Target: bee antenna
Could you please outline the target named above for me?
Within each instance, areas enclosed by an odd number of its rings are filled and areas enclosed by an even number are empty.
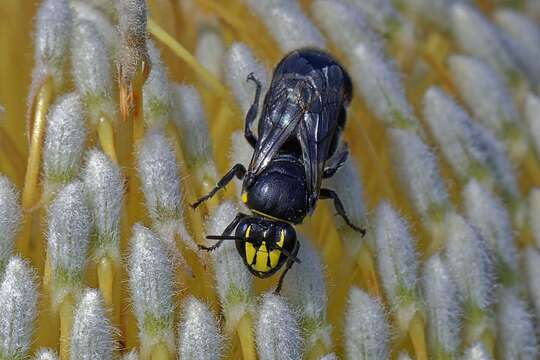
[[[207,234],[206,239],[213,240],[244,240],[245,238],[240,236],[224,235],[208,235]]]

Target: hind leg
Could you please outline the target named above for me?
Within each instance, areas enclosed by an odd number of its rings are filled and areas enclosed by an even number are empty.
[[[254,149],[257,141],[255,136],[253,133],[251,128],[258,114],[258,106],[260,98],[262,86],[259,80],[256,79],[253,73],[250,73],[247,78],[247,81],[252,81],[256,84],[256,88],[254,100],[249,109],[246,115],[245,122],[244,136],[250,145],[251,145]]]
[[[337,212],[344,220],[347,224],[349,226],[356,231],[360,232],[363,237],[365,234],[366,230],[358,227],[351,222],[346,213],[342,203],[337,193],[329,189],[324,188],[320,190],[320,199],[333,199],[335,208]]]

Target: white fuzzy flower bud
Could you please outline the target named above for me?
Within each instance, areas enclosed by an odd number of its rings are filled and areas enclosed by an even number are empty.
[[[446,222],[447,234],[446,251],[445,249],[446,260],[449,270],[457,286],[466,311],[470,308],[474,308],[483,311],[487,311],[493,300],[492,296],[493,286],[493,276],[492,265],[488,253],[487,245],[485,241],[474,228],[469,225],[462,217],[454,213],[452,213],[447,216]]]
[[[540,3],[539,3],[535,0],[525,0],[524,9],[524,11],[532,17],[536,19],[540,19]]]
[[[350,5],[328,0],[317,0],[312,3],[312,12],[318,23],[329,37],[347,56],[349,64],[349,72],[356,88],[360,93],[370,111],[387,126],[403,128],[417,128],[418,124],[411,107],[406,98],[400,76],[391,60],[384,54],[383,45],[378,36],[371,30],[362,16]]]
[[[98,290],[88,289],[83,295],[75,310],[74,315],[73,326],[70,338],[70,359],[91,360],[96,359],[109,360],[113,359],[115,344],[113,338],[113,330],[104,308],[103,300]]]
[[[73,182],[61,189],[48,210],[47,252],[53,274],[53,281],[54,287],[52,293],[54,306],[59,305],[68,293],[81,290],[91,227],[91,213],[87,206],[84,185],[79,182]]]
[[[331,354],[327,354],[319,358],[319,360],[339,360],[339,358],[333,353],[329,353]]]
[[[67,52],[70,42],[72,21],[72,17],[68,1],[66,0],[42,0],[36,17],[34,43],[34,60],[36,64],[35,72],[33,76],[33,87],[37,86],[40,81],[43,77],[48,75],[52,77],[56,88],[60,88],[63,81],[63,66],[65,61],[68,57]]]
[[[398,355],[398,360],[412,360],[412,359],[408,353],[402,352]]]
[[[341,199],[346,213],[351,222],[357,226],[363,228],[367,227],[367,219],[362,181],[355,161],[350,154],[348,159],[336,173],[336,174],[329,179],[325,181],[325,187],[335,190],[338,194],[342,194]],[[360,234],[352,229],[345,223],[341,217],[336,217],[337,224],[340,231],[352,236],[351,244],[346,244],[353,247],[361,245],[359,240]]]
[[[251,285],[252,281],[252,276],[246,268],[241,258],[238,254],[235,245],[233,241],[226,241],[211,253],[216,281],[216,288],[226,319],[226,326],[228,331],[235,329],[238,322],[246,313],[253,311],[253,298]],[[206,226],[206,234],[213,235],[221,235],[227,226],[234,218],[238,212],[238,208],[230,202],[223,202],[212,213]]]
[[[0,288],[0,307],[2,310],[0,313],[0,358],[5,359],[21,359],[25,358],[30,347],[32,338],[33,326],[37,310],[37,288],[35,282],[35,275],[33,271],[25,261],[18,257],[12,257],[7,265]]]
[[[260,360],[288,360],[301,359],[302,340],[296,317],[294,312],[284,298],[278,295],[270,294],[265,294],[262,298],[257,321],[256,326],[257,349]]]
[[[122,356],[122,360],[139,360],[139,356],[136,350],[132,350],[132,351]]]
[[[350,67],[353,80],[361,93],[368,107],[376,116],[380,120],[388,127],[405,128],[411,128],[415,129],[419,127],[418,122],[409,103],[408,103],[399,74],[396,69],[394,64],[380,53],[372,50],[363,44],[358,44],[354,49],[354,57]]]
[[[389,345],[390,333],[384,309],[380,302],[376,299],[371,297],[356,287],[352,287],[349,291],[349,293],[344,324],[345,348],[346,359],[380,360],[389,359]]]
[[[500,289],[498,298],[499,300],[497,307],[498,339],[497,343],[498,347],[498,355],[503,359],[516,359],[531,360],[538,359],[539,354],[535,328],[534,318],[528,313],[527,304],[509,289]]]
[[[137,167],[144,195],[146,207],[153,223],[153,227],[163,239],[172,244],[174,240],[174,235],[178,234],[185,245],[192,250],[197,251],[196,245],[186,229],[183,220],[183,210],[181,202],[180,181],[179,169],[177,165],[174,149],[161,131],[147,131],[144,138],[140,141],[137,151]]]
[[[523,258],[524,262],[524,268],[526,275],[527,282],[528,286],[529,296],[534,307],[536,316],[536,319],[540,319],[540,252],[534,248],[530,247],[525,249]]]
[[[97,259],[108,256],[114,259],[119,259],[120,216],[121,218],[123,196],[124,192],[124,181],[120,169],[103,153],[98,150],[94,149],[88,152],[86,166],[83,171],[82,177],[86,187],[88,200],[91,211],[93,215],[94,225],[94,236],[90,245],[93,253],[92,255]]]
[[[178,349],[177,356],[178,360],[218,360],[222,358],[223,343],[223,339],[219,331],[218,324],[211,311],[206,304],[193,297],[189,297],[182,306],[183,310],[182,319],[178,328]]]
[[[428,222],[431,217],[436,216],[445,210],[449,205],[448,194],[438,168],[436,156],[430,150],[426,144],[415,134],[405,130],[395,129],[389,130],[389,137],[392,144],[391,151],[394,162],[400,181],[404,186],[413,205],[424,220]]]
[[[426,306],[428,323],[428,337],[431,353],[436,357],[449,358],[456,357],[460,348],[460,307],[456,285],[451,277],[446,265],[438,254],[431,257],[425,264],[423,270],[423,288],[424,302]]]
[[[320,0],[315,0],[311,6],[311,11],[314,18],[330,39],[346,54],[352,54],[355,46],[360,43],[365,44],[375,51],[383,51],[384,46],[379,35],[375,33],[368,23],[368,20],[362,15],[368,15],[363,13],[358,8],[362,6],[351,3],[347,4],[342,1]]]
[[[528,221],[536,247],[540,250],[540,222],[537,220],[540,219],[540,189],[534,187],[529,194],[529,221]]]
[[[500,9],[495,12],[494,20],[497,24],[509,34],[512,40],[518,47],[519,51],[515,52],[515,56],[526,71],[528,76],[536,83],[536,85],[540,84],[540,64],[538,60],[540,56],[540,28],[534,20],[525,15],[528,12],[521,13],[507,9]]]
[[[463,355],[462,360],[493,360],[492,356],[486,351],[482,343],[478,342],[473,345],[465,350]]]
[[[526,97],[524,107],[524,116],[526,123],[528,132],[533,143],[536,149],[536,153],[540,153],[540,97],[537,96],[529,92]]]
[[[325,276],[322,263],[320,258],[307,239],[300,237],[300,250],[297,256],[303,263],[294,265],[284,278],[283,287],[283,294],[289,299],[300,319],[300,325],[303,333],[306,349],[310,349],[319,341],[325,344],[327,348],[330,348],[332,343],[331,336],[331,330],[326,318],[328,297],[327,299]]]
[[[19,202],[19,194],[14,186],[7,177],[0,175],[0,257],[0,274],[2,274],[3,270],[9,259],[13,250],[14,243],[21,219],[21,208]]]
[[[247,5],[256,13],[276,41],[278,45],[283,52],[289,52],[296,49],[306,47],[325,48],[325,41],[319,31],[303,12],[296,0],[282,1],[262,2],[258,0],[246,0]]]
[[[249,48],[244,43],[236,42],[231,45],[225,54],[224,59],[224,66],[225,80],[228,86],[231,90],[236,100],[239,104],[243,113],[247,113],[253,101],[255,94],[255,86],[251,81],[247,82],[247,76],[252,72],[256,79],[260,81],[263,87],[262,92],[264,94],[269,84],[270,75],[268,69],[263,66],[254,56]]]
[[[463,180],[467,180],[472,177],[481,179],[483,181],[497,182],[505,194],[512,198],[518,195],[517,184],[512,166],[505,154],[502,146],[491,132],[471,120],[466,112],[460,107],[448,96],[437,87],[432,87],[425,93],[423,109],[424,116],[435,139],[439,145],[446,159],[456,174]]]
[[[486,127],[492,130],[500,139],[505,140],[512,159],[521,159],[526,151],[528,145],[521,128],[519,116],[511,95],[506,87],[502,78],[486,63],[472,57],[457,55],[453,55],[448,60],[453,79],[459,90],[463,99],[475,117]]]
[[[224,41],[220,33],[218,28],[210,27],[205,27],[199,32],[197,42],[195,53],[197,61],[206,69],[218,78],[222,78],[223,68],[223,60],[225,52],[226,51]]]
[[[513,241],[511,224],[507,211],[502,202],[476,181],[472,180],[465,186],[463,193],[463,198],[465,211],[470,223],[477,227],[481,235],[486,241],[495,257],[495,264],[497,272],[498,281],[502,282],[506,285],[512,285],[513,280],[513,276],[517,271],[517,250]]]
[[[409,0],[403,3],[407,10],[427,21],[432,25],[444,30],[449,30],[451,26],[450,10],[452,5],[456,3],[462,2],[465,0]]]
[[[123,355],[122,360],[139,360],[139,356],[136,350],[135,350],[130,351],[130,352]]]
[[[452,55],[448,61],[453,80],[458,87],[463,99],[467,103],[475,118],[479,120],[486,127],[491,129],[498,134],[502,134],[502,132],[512,125],[517,126],[518,118],[518,114],[513,102],[512,98],[505,85],[503,80],[493,69],[490,65],[473,57],[460,55]]]
[[[74,22],[83,20],[92,23],[100,35],[105,44],[107,52],[112,55],[118,46],[119,39],[117,30],[111,22],[110,18],[94,6],[83,0],[71,0],[70,5],[73,12]]]
[[[120,82],[127,86],[131,83],[141,62],[148,62],[149,58],[146,46],[147,9],[145,0],[121,0],[116,3],[118,16],[118,28],[120,35],[120,45],[117,62],[118,62]]]
[[[83,115],[82,105],[79,96],[73,92],[58,99],[50,110],[47,116],[47,124],[43,149],[43,166],[45,179],[48,184],[45,191],[54,191],[54,187],[68,182],[78,175],[86,138],[86,127]]]
[[[98,31],[95,24],[81,19],[75,23],[73,34],[72,47],[72,73],[76,87],[87,112],[89,119],[95,126],[99,120],[99,117],[103,114],[108,115],[111,119],[115,119],[115,105],[113,99],[113,92],[111,68],[106,45],[102,35]]]
[[[97,10],[99,10],[112,19],[117,19],[118,15],[116,11],[117,10],[115,6],[120,0],[86,0],[88,4]]]
[[[174,119],[182,138],[181,144],[186,161],[190,167],[200,163],[213,163],[212,146],[208,128],[208,124],[202,103],[201,96],[193,86],[183,85],[174,85],[173,90],[174,105],[176,112]]]
[[[58,356],[57,355],[53,350],[49,349],[45,349],[41,348],[43,349],[38,350],[35,355],[33,359],[34,360],[58,360]]]
[[[375,218],[375,240],[378,270],[384,290],[393,311],[397,312],[399,329],[407,329],[409,322],[417,310],[417,263],[413,240],[410,234],[406,223],[387,202],[381,202],[377,207]]]
[[[462,2],[458,2],[451,7],[451,27],[454,38],[461,48],[467,53],[478,57],[493,66],[498,73],[505,77],[507,82],[513,82],[520,73],[518,66],[507,37],[505,37],[501,30],[484,17],[480,12],[471,5]]]
[[[174,277],[172,264],[168,254],[168,250],[164,243],[151,231],[139,224],[134,224],[131,241],[131,249],[128,261],[128,282],[130,290],[133,312],[137,320],[141,345],[141,353],[144,359],[156,344],[163,342],[170,350],[174,350],[174,306],[173,302],[174,288]]]
[[[171,91],[169,81],[167,77],[167,71],[161,59],[160,52],[152,41],[148,41],[147,44],[149,58],[151,62],[151,69],[147,79],[144,84],[143,89],[143,101],[144,119],[145,123],[148,128],[163,128],[170,119],[171,104],[170,91]]]
[[[364,0],[360,1],[354,0],[347,0],[348,3],[357,8],[360,13],[364,15],[372,28],[376,31],[384,36],[392,35],[394,31],[403,25],[403,20],[392,4],[389,0]]]

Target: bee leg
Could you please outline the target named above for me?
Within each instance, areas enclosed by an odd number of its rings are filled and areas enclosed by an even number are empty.
[[[324,179],[332,177],[343,165],[347,159],[349,154],[348,149],[345,147],[342,151],[335,156],[330,159],[330,165],[324,168],[322,177]]]
[[[342,203],[337,194],[337,193],[330,189],[322,188],[320,191],[320,199],[333,199],[335,208],[337,212],[343,219],[347,224],[349,226],[356,231],[360,232],[363,237],[366,232],[366,230],[356,226],[351,222],[346,213]]]
[[[221,180],[219,180],[216,186],[207,194],[198,199],[197,201],[191,204],[191,208],[196,208],[203,202],[214,196],[216,192],[223,188],[235,177],[242,180],[245,175],[246,171],[245,167],[241,164],[236,164],[223,176]]]
[[[250,145],[255,148],[257,140],[251,129],[253,123],[257,117],[258,113],[258,108],[261,92],[262,86],[260,81],[256,79],[253,73],[250,73],[247,78],[247,81],[252,81],[256,84],[256,88],[254,100],[249,109],[246,115],[245,122],[244,136]]]
[[[278,284],[275,290],[274,289],[274,294],[279,295],[279,294],[281,290],[283,281],[285,276],[290,269],[293,265],[294,264],[294,260],[292,259],[288,259],[285,266],[286,266],[278,281]],[[297,241],[296,244],[293,254],[296,257],[297,254],[299,249],[300,245]]]
[[[233,231],[236,227],[240,221],[242,219],[249,216],[243,213],[238,213],[236,216],[223,231],[222,236],[227,236],[231,235]],[[226,239],[222,239],[213,245],[208,247],[203,245],[198,245],[199,250],[204,250],[209,252],[214,250],[221,246],[223,242]]]

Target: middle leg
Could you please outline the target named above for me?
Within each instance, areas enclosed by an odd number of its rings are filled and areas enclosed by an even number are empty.
[[[207,194],[203,196],[191,205],[192,208],[197,208],[200,204],[214,196],[216,192],[223,188],[235,177],[242,180],[246,173],[245,167],[241,164],[236,164],[224,176],[220,179],[215,187]]]
[[[349,226],[356,231],[360,232],[363,237],[367,231],[353,224],[348,217],[346,213],[342,203],[337,193],[330,189],[322,188],[320,191],[320,199],[333,199],[335,208],[337,212],[343,219],[347,224]]]

